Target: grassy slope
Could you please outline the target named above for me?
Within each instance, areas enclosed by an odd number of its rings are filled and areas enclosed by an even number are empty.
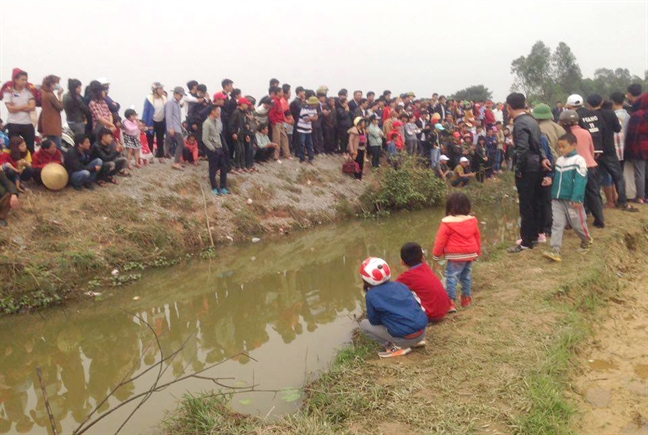
[[[167,165],[151,165],[135,172],[133,178],[119,178],[120,185],[79,192],[69,189],[59,192],[50,192],[37,186],[30,194],[21,196],[21,209],[11,213],[9,220],[10,226],[0,232],[0,314],[46,306],[67,299],[78,299],[84,290],[100,285],[121,285],[140,276],[132,271],[143,267],[166,265],[187,254],[193,254],[210,248],[212,237],[216,245],[249,238],[254,235],[310,226],[331,221],[346,213],[353,213],[359,196],[364,192],[363,186],[341,173],[342,157],[319,157],[312,168],[294,161],[265,164],[254,174],[230,176],[229,180],[233,195],[226,197],[212,195],[207,182],[206,161],[197,168],[189,166],[185,172],[173,171]],[[114,267],[126,272],[114,280],[109,273]]]
[[[361,340],[340,353],[329,372],[306,388],[306,399],[301,413],[271,422],[233,414],[215,396],[186,398],[165,425],[167,433],[290,434],[430,434],[573,434],[570,420],[575,411],[564,395],[571,359],[589,330],[592,315],[608,298],[623,292],[618,283],[617,270],[627,273],[647,267],[646,258],[635,254],[647,251],[648,224],[643,210],[640,216],[611,211],[608,220],[611,224],[603,231],[594,231],[595,247],[586,256],[576,253],[578,242],[573,233],[565,237],[564,262],[553,265],[541,257],[541,248],[515,257],[502,252],[491,254],[488,261],[478,263],[474,269],[475,305],[432,328],[428,335],[428,347],[401,359],[379,360],[372,345]]]

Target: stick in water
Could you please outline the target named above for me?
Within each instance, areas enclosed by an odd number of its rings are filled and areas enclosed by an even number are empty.
[[[45,386],[42,379],[42,372],[40,366],[37,366],[36,369],[37,374],[44,399],[45,405],[48,415],[53,433],[53,435],[58,435],[54,418],[47,395],[46,391]]]

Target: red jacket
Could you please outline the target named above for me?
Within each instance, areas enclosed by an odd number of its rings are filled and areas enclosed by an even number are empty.
[[[442,219],[441,224],[438,230],[433,250],[433,255],[434,259],[438,259],[443,256],[448,260],[460,262],[473,261],[481,254],[481,245],[480,236],[477,219],[473,216],[464,216],[466,215],[453,216],[449,215]]]
[[[412,267],[398,277],[396,281],[404,284],[413,292],[418,296],[421,304],[429,320],[441,320],[446,314],[449,308],[449,301],[448,296],[441,282],[426,263],[422,263]]]
[[[282,101],[282,99],[278,97],[273,97],[273,104],[268,113],[268,117],[271,124],[280,124],[285,122],[284,107]]]
[[[32,158],[32,167],[35,169],[42,169],[46,165],[50,163],[55,163],[62,164],[62,157],[60,151],[57,149],[55,153],[52,155],[41,149],[41,150],[35,152]]]

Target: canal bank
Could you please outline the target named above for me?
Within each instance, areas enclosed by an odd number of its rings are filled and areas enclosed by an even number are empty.
[[[282,237],[298,230],[373,214],[375,208],[421,208],[439,204],[446,189],[428,170],[399,171],[393,182],[402,184],[380,196],[381,183],[377,174],[368,169],[364,181],[360,182],[342,173],[342,156],[319,156],[311,166],[293,160],[260,165],[256,173],[231,175],[228,182],[233,195],[213,195],[206,185],[206,162],[200,162],[198,167],[187,166],[184,171],[173,171],[166,165],[157,163],[135,171],[132,177],[119,179],[119,185],[79,192],[69,189],[54,193],[38,187],[20,198],[21,208],[11,213],[9,227],[0,232],[0,314],[19,312],[85,298],[84,294],[99,287],[122,285],[140,278],[142,269],[169,265],[189,256],[211,256],[221,247],[258,238]]]
[[[572,233],[565,238],[563,263],[554,264],[543,258],[540,248],[517,256],[507,255],[501,246],[474,268],[475,301],[472,306],[432,327],[427,338],[428,346],[402,358],[380,360],[375,354],[376,348],[361,339],[341,351],[327,372],[304,388],[304,404],[298,413],[274,419],[251,417],[233,412],[217,395],[185,396],[176,412],[166,420],[166,433],[182,434],[219,432],[233,434],[416,434],[439,433],[464,434],[586,434],[580,422],[587,414],[573,394],[575,354],[588,352],[589,343],[585,340],[596,326],[600,310],[609,303],[624,299],[626,290],[648,265],[648,221],[643,209],[639,215],[608,211],[608,225],[605,230],[594,229],[595,247],[585,256],[576,252],[579,241]],[[645,391],[645,379],[637,375],[633,382]],[[645,339],[634,342],[635,352],[645,346]]]

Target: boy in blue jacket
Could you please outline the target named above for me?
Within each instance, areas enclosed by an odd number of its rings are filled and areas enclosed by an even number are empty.
[[[425,336],[427,321],[427,317],[424,311],[410,290],[403,284],[396,282],[390,282],[391,274],[388,264],[380,258],[369,257],[362,264],[360,268],[360,274],[364,282],[364,289],[366,293],[366,318],[361,321],[359,326],[364,335],[381,345],[385,350],[378,353],[379,357],[384,358],[405,355],[411,351],[411,347],[425,346]]]
[[[588,251],[592,244],[592,240],[587,227],[586,216],[583,206],[583,202],[587,180],[587,168],[585,159],[576,153],[576,137],[570,132],[558,138],[558,150],[561,156],[556,160],[552,190],[552,214],[553,220],[551,236],[551,243],[552,251],[547,251],[542,254],[546,257],[557,262],[561,261],[560,249],[562,244],[562,237],[565,226],[568,222],[581,240],[579,252],[584,253]]]

